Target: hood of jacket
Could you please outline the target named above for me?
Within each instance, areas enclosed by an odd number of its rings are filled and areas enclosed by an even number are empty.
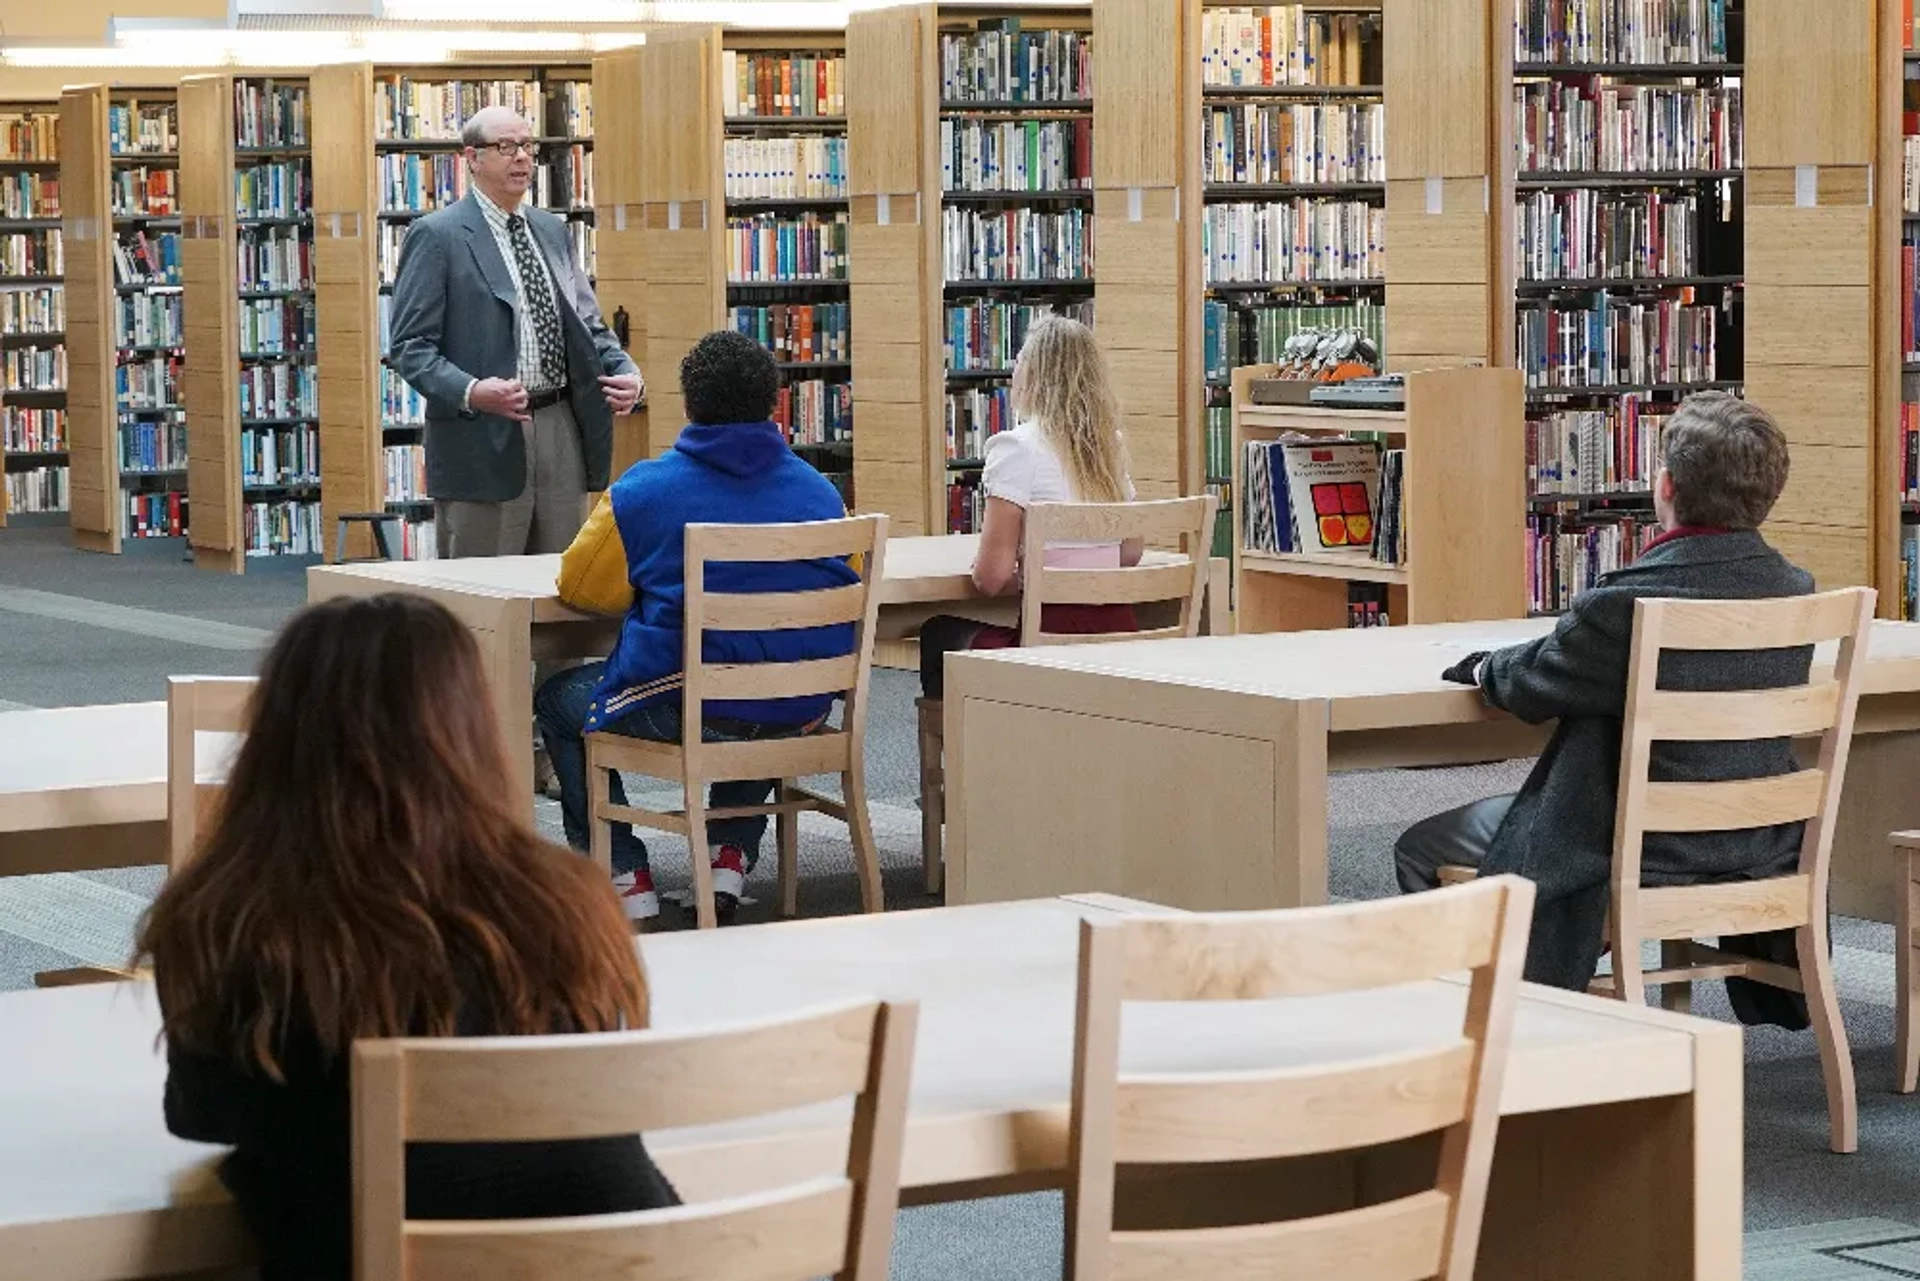
[[[790,451],[778,426],[771,421],[728,424],[690,424],[684,427],[674,446],[677,451],[729,475],[744,477],[764,471],[773,466]]]

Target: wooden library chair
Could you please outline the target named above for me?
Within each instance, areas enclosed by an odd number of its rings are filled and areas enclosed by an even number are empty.
[[[169,871],[177,871],[192,859],[202,823],[217,800],[223,783],[199,780],[196,764],[197,735],[203,733],[236,734],[244,731],[246,708],[256,682],[253,678],[169,677],[167,695],[167,769],[166,782]],[[82,966],[35,973],[35,986],[52,987],[124,980],[141,976],[129,969],[101,966]]]
[[[708,819],[774,814],[783,915],[797,913],[798,813],[811,809],[844,821],[849,830],[865,912],[883,911],[883,892],[865,787],[864,744],[878,596],[873,589],[882,575],[887,517],[875,515],[823,522],[761,525],[688,524],[685,534],[684,732],[680,743],[662,743],[605,732],[586,735],[592,858],[611,870],[611,822],[679,833],[689,840],[697,925],[708,929],[718,924],[704,830]],[[708,701],[797,697],[830,693],[845,700],[841,724],[802,736],[727,743],[702,742],[700,717],[691,713]],[[712,664],[702,658],[702,630],[789,630],[844,623],[855,626],[855,649],[845,657],[788,663]],[[862,579],[852,585],[808,592],[722,593],[705,590],[705,569],[709,563],[804,561],[858,556]],[[680,783],[684,806],[676,812],[612,804],[610,778],[616,769]],[[713,781],[779,779],[775,799],[766,805],[709,809],[704,786]],[[798,786],[798,777],[831,773],[841,776],[842,800]]]
[[[1648,986],[1664,987],[1667,1008],[1685,1010],[1695,980],[1740,977],[1805,994],[1819,1048],[1828,1100],[1832,1149],[1847,1154],[1857,1147],[1855,1084],[1849,1048],[1836,997],[1828,936],[1828,879],[1833,839],[1875,598],[1871,589],[1854,588],[1795,598],[1742,601],[1638,600],[1635,609],[1617,807],[1609,928],[1613,974],[1595,981],[1595,990],[1640,1004]],[[1799,863],[1790,874],[1761,880],[1653,887],[1640,884],[1644,833],[1741,830],[1805,820]],[[1687,650],[1746,651],[1813,645],[1837,640],[1837,660],[1830,677],[1788,688],[1706,692],[1663,690],[1656,684],[1662,653]],[[1648,778],[1652,744],[1819,736],[1818,763],[1785,776],[1714,783],[1657,782]],[[1735,955],[1696,940],[1795,929],[1797,968]],[[1643,971],[1640,944],[1648,939],[1661,942],[1660,969]]]
[[[1180,1277],[1339,1277],[1344,1281],[1468,1281],[1472,1278],[1499,1118],[1499,1100],[1531,921],[1534,887],[1521,877],[1499,876],[1416,896],[1329,907],[1256,912],[1106,918],[1082,922],[1068,1162],[1066,1276],[1072,1281],[1151,1281]],[[1414,1050],[1335,1063],[1213,1073],[1129,1075],[1119,1065],[1123,1002],[1267,1001],[1376,989],[1472,971],[1459,1035]],[[1426,1189],[1361,1208],[1221,1227],[1138,1231],[1115,1224],[1115,1167],[1186,1167],[1296,1158],[1327,1158],[1439,1133],[1438,1173]]]
[[[1021,596],[1020,631],[1023,645],[1075,644],[1197,636],[1201,622],[1217,497],[1206,495],[1185,498],[1117,504],[1035,504],[1025,512],[1021,566],[1041,566],[1039,573],[1026,573]],[[925,697],[916,700],[920,765],[922,859],[927,893],[938,894],[943,886],[942,836],[945,816],[943,702]],[[1076,634],[1044,632],[1041,621],[1043,608],[1049,604],[1176,606],[1170,622],[1134,632]],[[1043,550],[1049,543],[1122,541],[1134,538],[1182,548],[1186,561],[1104,569],[1045,567]]]
[[[528,1277],[618,1278],[627,1281],[801,1281],[828,1275],[848,1281],[885,1281],[897,1204],[917,1006],[863,1000],[787,1017],[699,1031],[644,1031],[578,1035],[368,1040],[355,1043],[352,1068],[355,1276],[383,1281],[515,1281]],[[850,1097],[855,1100],[846,1163],[840,1173],[770,1188],[756,1170],[743,1170],[738,1184],[754,1191],[663,1209],[604,1215],[501,1221],[412,1221],[405,1218],[405,1144],[567,1140],[717,1124]]]

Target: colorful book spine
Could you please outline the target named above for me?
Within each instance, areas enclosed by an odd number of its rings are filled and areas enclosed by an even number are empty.
[[[1514,133],[1520,173],[1634,173],[1737,170],[1744,166],[1742,91],[1738,83],[1691,86],[1613,83],[1594,78],[1520,82],[1513,86]]]
[[[1210,106],[1203,114],[1202,178],[1208,184],[1290,184],[1385,183],[1385,115],[1383,103],[1238,104]]]
[[[1728,0],[1516,0],[1514,29],[1514,60],[1523,63],[1618,63],[1649,65],[1668,63],[1697,64],[1724,62],[1728,57]]]

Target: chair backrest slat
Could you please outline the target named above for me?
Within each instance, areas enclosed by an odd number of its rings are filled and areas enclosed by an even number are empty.
[[[1718,601],[1662,600],[1661,648],[1668,650],[1709,650],[1742,651],[1798,647],[1849,636],[1858,604],[1849,590],[1804,596],[1756,601]]]
[[[723,631],[762,631],[785,630],[859,622],[863,618],[867,591],[861,583],[816,591],[753,593],[703,593],[701,623],[705,629]]]
[[[705,698],[724,700],[775,699],[841,693],[854,687],[859,675],[859,659],[857,653],[842,657],[779,663],[769,662],[746,664],[708,664],[703,673],[702,692]]]
[[[1033,504],[1026,511],[1021,558],[1025,577],[1021,609],[1022,643],[1032,645],[1147,639],[1148,633],[1128,631],[1089,634],[1047,632],[1042,625],[1044,609],[1050,605],[1145,605],[1178,602],[1178,621],[1170,628],[1156,629],[1151,635],[1197,636],[1207,579],[1212,526],[1218,500],[1210,494],[1187,498],[1111,504]],[[1049,544],[1080,542],[1112,543],[1132,539],[1179,545],[1186,560],[1182,563],[1087,569],[1047,566],[1045,550]]]
[[[564,1277],[571,1281],[626,1281],[637,1263],[648,1281],[779,1281],[835,1275],[845,1267],[848,1242],[845,1226],[853,1200],[853,1184],[845,1178],[825,1178],[790,1189],[680,1210],[542,1220],[532,1227],[516,1222],[433,1221],[410,1223],[405,1231],[409,1281],[522,1281],[530,1277]]]
[[[1653,741],[1737,741],[1816,734],[1832,727],[1838,708],[1839,686],[1826,682],[1812,685],[1724,692],[1658,691],[1648,696],[1637,709],[1646,722],[1645,728]]]
[[[1119,1087],[1115,1158],[1119,1163],[1166,1164],[1261,1160],[1319,1154],[1381,1144],[1444,1129],[1463,1120],[1475,1061],[1473,1044],[1463,1040],[1452,1045],[1391,1055],[1330,1071],[1292,1069],[1176,1077],[1149,1076],[1124,1078]]]
[[[697,523],[686,525],[687,548],[686,563],[689,567],[697,559],[704,562],[757,562],[764,563],[849,557],[873,550],[877,530],[884,527],[876,517],[851,517],[846,519],[808,522],[733,525]]]
[[[197,736],[202,733],[239,734],[245,731],[248,705],[258,681],[252,678],[197,677],[169,677],[167,684],[167,786],[169,869],[176,872],[192,860],[204,826],[224,790],[224,782],[201,782],[197,770]]]
[[[1115,1235],[1111,1281],[1274,1281],[1281,1278],[1338,1278],[1342,1281],[1419,1281],[1443,1275],[1452,1202],[1446,1194],[1431,1190],[1364,1208],[1307,1219],[1188,1231],[1121,1232]]]
[[[1740,830],[1806,820],[1818,814],[1826,780],[1823,771],[1807,768],[1791,774],[1755,779],[1699,783],[1665,782],[1647,784],[1642,826],[1644,831],[1673,833]]]
[[[1532,882],[1500,875],[1401,899],[1296,911],[1110,918],[1082,921],[1067,1214],[1067,1274],[1071,1281],[1158,1281],[1338,1275],[1344,1281],[1468,1281],[1473,1272],[1498,1120],[1498,1104],[1533,907]],[[1471,970],[1460,1029],[1433,1044],[1350,1062],[1177,1075],[1129,1075],[1120,1065],[1120,1028],[1125,1001],[1264,1001],[1423,981]],[[1442,1139],[1433,1188],[1385,1205],[1248,1226],[1152,1232],[1115,1230],[1114,1176],[1117,1166],[1186,1165],[1353,1151],[1437,1131]]]
[[[815,1104],[857,1093],[865,1076],[878,1003],[864,1000],[802,1016],[692,1032],[602,1037],[573,1036],[425,1038],[397,1042],[408,1055],[405,1138],[409,1141],[463,1142],[557,1140],[717,1123]],[[781,1066],[766,1080],[768,1064]]]

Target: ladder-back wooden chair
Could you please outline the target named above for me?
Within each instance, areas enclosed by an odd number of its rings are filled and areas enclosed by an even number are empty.
[[[1686,1009],[1689,986],[1695,980],[1738,977],[1805,994],[1817,1039],[1829,1105],[1832,1150],[1851,1153],[1858,1144],[1854,1073],[1836,996],[1828,937],[1828,880],[1832,845],[1875,597],[1870,589],[1854,588],[1801,597],[1750,601],[1647,599],[1636,601],[1617,803],[1609,928],[1613,975],[1596,981],[1595,989],[1640,1004],[1648,986],[1664,987],[1668,1008]],[[1645,833],[1734,831],[1806,821],[1799,859],[1792,873],[1766,879],[1652,887],[1640,884]],[[1753,651],[1814,645],[1837,640],[1837,659],[1829,675],[1816,670],[1808,685],[1722,692],[1668,691],[1657,686],[1661,654],[1674,651]],[[1816,765],[1777,777],[1721,782],[1659,782],[1649,778],[1650,753],[1655,742],[1730,742],[1818,736],[1821,744]],[[1729,953],[1696,940],[1795,929],[1798,968]],[[1661,968],[1643,970],[1641,943],[1660,940]]]
[[[1197,636],[1201,622],[1218,498],[1206,495],[1178,499],[1108,504],[1036,504],[1026,510],[1021,557],[1023,569],[1020,628],[1022,645],[1074,644]],[[920,762],[922,858],[927,893],[939,893],[943,884],[942,837],[945,810],[943,701],[924,697],[916,700]],[[1173,620],[1144,630],[1107,633],[1048,633],[1043,628],[1043,611],[1047,605],[1119,605],[1172,607]],[[1180,548],[1185,560],[1100,569],[1046,566],[1044,552],[1047,545],[1065,542],[1121,542],[1131,539]]]
[[[756,525],[691,524],[685,530],[683,738],[668,744],[603,731],[586,736],[592,857],[610,873],[613,821],[678,833],[689,840],[697,925],[709,929],[718,924],[705,835],[707,820],[761,814],[777,815],[776,839],[782,910],[789,917],[797,912],[798,812],[811,809],[847,823],[865,912],[883,910],[883,892],[865,792],[864,745],[878,597],[874,589],[883,572],[887,517],[871,515],[824,522]],[[845,699],[841,725],[800,736],[737,742],[703,742],[700,709],[706,701],[790,698],[828,693]],[[855,647],[843,657],[783,663],[715,664],[703,659],[702,632],[789,630],[852,623]],[[722,593],[706,590],[706,565],[729,562],[771,563],[858,557],[862,572],[856,584],[803,592]],[[611,803],[610,770],[678,781],[684,792],[682,810],[661,812]],[[774,801],[765,805],[710,809],[704,787],[713,781],[779,779]],[[843,800],[797,786],[799,776],[839,774]]]
[[[367,1040],[354,1045],[352,1073],[355,1276],[366,1281],[516,1281],[529,1277],[614,1278],[631,1281],[804,1281],[828,1275],[847,1281],[885,1281],[897,1204],[917,1006],[862,1000],[795,1016],[695,1031],[645,1031],[581,1035]],[[740,1182],[754,1192],[669,1208],[607,1215],[501,1221],[409,1221],[405,1216],[405,1145],[411,1142],[496,1142],[572,1140],[718,1124],[851,1097],[855,1100],[844,1172],[788,1186],[763,1188],[750,1170]]]
[[[1338,1277],[1345,1281],[1468,1281],[1472,1278],[1499,1118],[1499,1101],[1531,921],[1534,886],[1520,877],[1502,876],[1404,898],[1313,909],[1087,920],[1082,924],[1067,1197],[1068,1281],[1148,1281],[1193,1277]],[[1120,1066],[1122,1003],[1267,1000],[1376,989],[1436,978],[1471,970],[1461,1032],[1429,1047],[1346,1063],[1217,1073],[1129,1075]],[[1434,1186],[1394,1200],[1335,1213],[1232,1226],[1141,1231],[1115,1228],[1115,1167],[1186,1166],[1351,1153],[1436,1132],[1442,1136]]]

